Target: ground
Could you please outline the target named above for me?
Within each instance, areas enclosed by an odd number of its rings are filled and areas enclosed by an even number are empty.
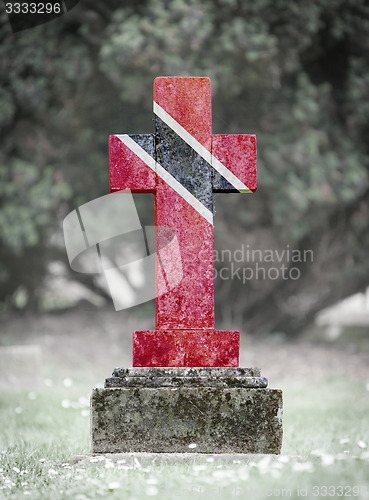
[[[281,334],[262,338],[242,335],[240,366],[260,366],[271,387],[282,389],[284,394],[284,437],[282,454],[279,458],[257,457],[245,461],[236,456],[222,457],[193,454],[193,459],[183,463],[167,463],[139,458],[89,457],[89,395],[94,385],[103,383],[115,366],[131,366],[131,336],[134,329],[153,328],[153,321],[126,312],[116,313],[112,308],[94,309],[86,305],[60,314],[52,313],[37,317],[2,315],[0,341],[2,345],[26,344],[40,346],[42,355],[39,385],[30,377],[28,387],[18,388],[6,382],[6,374],[1,373],[0,404],[0,498],[64,499],[137,499],[155,497],[165,500],[175,498],[227,499],[235,497],[260,499],[285,496],[289,498],[339,496],[369,499],[368,465],[369,459],[369,433],[367,416],[369,412],[369,350],[366,336],[359,342],[349,337],[339,343],[326,343],[315,333],[287,343]],[[88,456],[83,461],[72,460],[79,455]],[[19,365],[13,369],[20,372],[23,366]],[[197,452],[195,446],[188,453]]]

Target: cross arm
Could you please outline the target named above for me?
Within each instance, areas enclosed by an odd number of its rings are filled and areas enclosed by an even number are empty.
[[[255,192],[257,188],[257,168],[256,145],[256,135],[246,134],[221,135],[212,135],[213,176],[213,192]],[[221,174],[221,165],[217,166],[217,160],[248,188],[248,190],[241,187],[237,188]]]
[[[155,162],[154,158],[155,142],[153,134],[126,134],[122,135],[111,135],[109,139],[110,188],[110,193],[124,189],[129,189],[135,193],[154,193],[156,186]]]

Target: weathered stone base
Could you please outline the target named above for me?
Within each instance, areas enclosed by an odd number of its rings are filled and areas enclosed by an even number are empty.
[[[91,422],[92,452],[97,453],[140,452],[163,453],[258,453],[276,454],[280,453],[282,442],[282,391],[265,388],[267,382],[256,369],[234,368],[146,368],[134,369],[115,369],[113,378],[107,379],[105,388],[94,390],[91,397]],[[164,387],[159,384],[158,379],[162,379]],[[195,378],[200,383],[195,387]]]

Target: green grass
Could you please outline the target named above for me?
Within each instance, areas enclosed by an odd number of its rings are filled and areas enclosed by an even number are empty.
[[[45,388],[34,392],[10,390],[0,392],[0,498],[63,499],[137,499],[154,497],[162,499],[187,498],[213,499],[252,498],[309,498],[334,497],[369,498],[369,393],[366,388],[366,381],[342,378],[326,379],[320,384],[310,385],[306,382],[295,382],[284,386],[284,443],[281,458],[277,460],[266,458],[256,459],[249,464],[233,463],[223,465],[206,457],[197,465],[143,465],[139,461],[131,465],[120,463],[114,464],[108,460],[71,465],[70,460],[74,455],[89,453],[88,387],[63,387]]]

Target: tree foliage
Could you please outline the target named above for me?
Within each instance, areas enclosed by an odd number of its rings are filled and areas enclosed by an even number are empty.
[[[12,35],[3,14],[1,22],[1,58],[0,125],[1,129],[0,300],[7,300],[22,283],[35,299],[50,260],[63,258],[52,237],[58,230],[58,222],[69,209],[108,192],[107,140],[110,133],[152,131],[151,110],[153,80],[157,75],[208,76],[212,78],[213,104],[213,132],[218,133],[256,133],[258,137],[258,192],[255,196],[217,195],[216,248],[277,248],[313,249],[314,263],[297,263],[301,273],[301,280],[250,280],[244,285],[240,280],[216,281],[217,318],[224,323],[236,321],[250,331],[279,330],[294,332],[305,325],[320,308],[364,287],[369,281],[368,251],[369,137],[369,8],[364,0],[311,0],[304,2],[261,0],[250,2],[239,0],[193,0],[109,1],[101,5],[87,0],[56,21]],[[31,261],[34,272],[28,272]]]

